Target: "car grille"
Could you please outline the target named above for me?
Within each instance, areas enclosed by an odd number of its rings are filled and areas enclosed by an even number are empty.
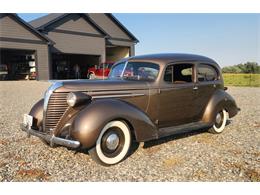
[[[66,100],[67,96],[68,93],[64,92],[60,93],[56,93],[54,92],[50,97],[48,104],[46,113],[45,118],[45,132],[49,133],[52,130],[56,128],[57,124],[65,111],[68,107]]]

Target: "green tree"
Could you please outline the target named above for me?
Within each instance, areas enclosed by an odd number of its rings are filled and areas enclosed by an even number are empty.
[[[260,74],[260,65],[259,67],[258,63],[254,62],[247,62],[243,64],[239,64],[231,66],[223,67],[222,70],[223,73],[247,73],[256,74]]]

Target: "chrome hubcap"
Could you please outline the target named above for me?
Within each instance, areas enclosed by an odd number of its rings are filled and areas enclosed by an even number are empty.
[[[106,147],[110,150],[115,150],[117,147],[119,143],[119,136],[118,138],[117,134],[112,133],[114,134],[109,135],[107,139],[106,140]]]
[[[216,122],[218,125],[221,121],[221,114],[219,112],[216,117]]]

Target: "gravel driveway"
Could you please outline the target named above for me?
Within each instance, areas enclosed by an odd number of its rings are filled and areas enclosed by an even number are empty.
[[[138,145],[134,144],[133,151],[129,158],[117,165],[109,167],[103,167],[92,161],[88,154],[83,151],[78,152],[61,147],[51,148],[43,144],[38,138],[32,137],[28,139],[25,133],[19,129],[19,124],[22,120],[22,114],[28,113],[33,104],[42,97],[44,92],[50,84],[48,82],[26,81],[0,81],[0,181],[260,181],[260,88],[229,87],[228,92],[236,99],[241,111],[230,123],[222,134],[215,135],[202,131],[172,136],[165,139],[160,140]]]

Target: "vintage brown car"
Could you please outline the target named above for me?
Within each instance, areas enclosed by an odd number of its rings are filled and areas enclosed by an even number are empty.
[[[206,57],[188,54],[156,54],[131,57],[118,62],[112,67],[108,80],[88,80],[56,82],[46,91],[44,98],[37,102],[28,114],[24,114],[24,121],[21,125],[22,130],[26,131],[29,135],[37,136],[52,146],[60,145],[72,148],[86,148],[93,159],[103,165],[113,165],[123,160],[127,155],[133,141],[144,142],[168,136],[178,132],[203,128],[208,128],[211,133],[221,133],[224,129],[228,118],[234,117],[239,111],[234,99],[225,91],[221,70],[216,62]]]

